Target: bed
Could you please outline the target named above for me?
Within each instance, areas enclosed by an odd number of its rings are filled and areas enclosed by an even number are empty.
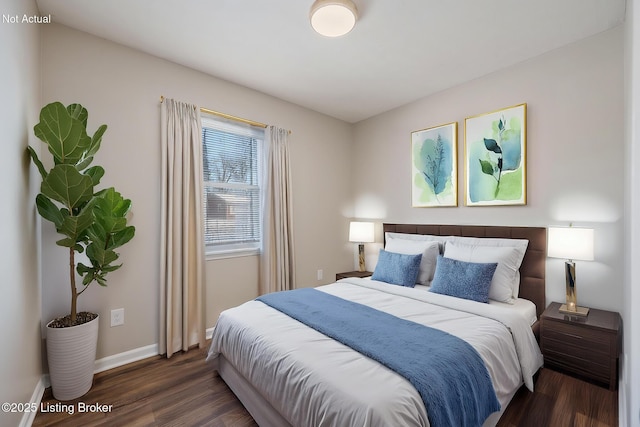
[[[321,293],[322,298],[338,298],[339,303],[364,305],[401,320],[430,326],[475,349],[484,364],[499,405],[480,425],[494,426],[516,391],[523,385],[533,389],[533,376],[542,364],[542,357],[536,342],[538,319],[545,306],[546,229],[537,227],[515,227],[447,225],[383,224],[386,252],[394,256],[398,238],[404,244],[415,239],[417,245],[425,245],[422,239],[437,241],[439,269],[428,283],[420,282],[414,287],[399,286],[379,280],[378,266],[372,279],[347,279],[306,292],[313,299]],[[404,425],[429,426],[436,413],[421,387],[374,357],[368,357],[332,338],[283,312],[266,298],[262,301],[251,301],[222,313],[215,328],[207,359],[240,400],[260,426],[335,426],[356,425],[369,426]],[[442,249],[448,245],[452,256],[458,250],[487,245],[500,247],[523,241],[527,242],[518,266],[517,289],[509,302],[492,301],[486,304],[429,291],[441,284],[445,265],[455,262]],[[363,325],[363,335],[385,334],[384,325],[376,320]],[[413,260],[412,256],[403,256],[402,260]],[[482,254],[501,250],[482,250]],[[419,277],[424,272],[420,263]],[[501,265],[493,262],[495,270]]]

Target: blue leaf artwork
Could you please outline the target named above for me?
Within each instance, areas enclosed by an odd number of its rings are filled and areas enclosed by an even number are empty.
[[[457,206],[457,170],[456,166],[457,160],[457,122],[418,131],[412,132],[412,206],[417,207],[444,206]]]
[[[472,206],[477,205],[503,205],[526,204],[526,164],[525,160],[526,124],[526,103],[494,112],[465,119],[465,137],[466,197],[465,204]]]

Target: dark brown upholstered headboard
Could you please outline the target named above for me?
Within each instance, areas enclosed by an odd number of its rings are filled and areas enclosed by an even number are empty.
[[[391,232],[413,234],[425,234],[443,236],[454,236],[500,238],[527,239],[529,243],[520,270],[521,276],[519,297],[530,300],[536,305],[538,318],[545,309],[545,284],[546,240],[546,228],[542,227],[481,226],[469,225],[434,225],[412,224],[390,224],[384,223],[383,232]]]

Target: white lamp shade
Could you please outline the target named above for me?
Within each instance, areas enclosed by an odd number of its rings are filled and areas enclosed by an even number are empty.
[[[354,28],[357,17],[357,10],[355,4],[350,0],[316,0],[311,7],[310,16],[311,25],[315,31],[322,35],[329,37],[336,37],[344,35]]]
[[[548,228],[548,257],[561,258],[573,260],[594,260],[594,234],[593,229],[572,227],[564,228]]]
[[[350,223],[349,240],[350,242],[363,243],[369,243],[374,242],[374,222],[359,222],[353,221]]]

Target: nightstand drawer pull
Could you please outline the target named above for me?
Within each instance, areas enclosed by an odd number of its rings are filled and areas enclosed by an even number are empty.
[[[564,332],[563,335],[574,338],[579,340],[583,340],[584,338],[583,336],[572,334]]]

